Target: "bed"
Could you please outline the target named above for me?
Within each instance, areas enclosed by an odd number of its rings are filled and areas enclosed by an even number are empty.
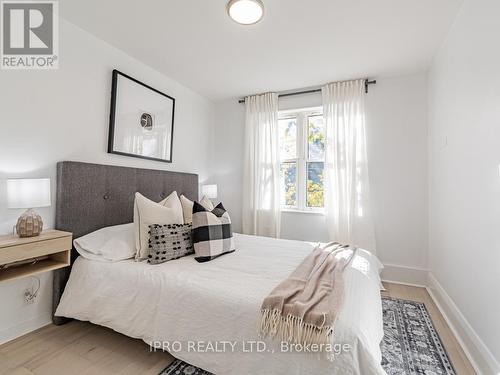
[[[58,274],[55,278],[54,321],[59,324],[70,318],[81,320],[108,327],[128,336],[143,339],[146,343],[169,350],[173,356],[218,375],[233,374],[385,374],[381,366],[380,342],[383,336],[379,273],[381,265],[377,258],[365,251],[359,251],[345,272],[345,301],[335,327],[335,350],[342,351],[331,362],[316,354],[292,351],[290,347],[281,350],[280,345],[270,340],[259,341],[257,330],[261,303],[270,291],[291,273],[313,248],[315,244],[298,241],[280,240],[235,234],[236,252],[202,264],[198,263],[190,256],[155,266],[129,260],[112,263],[100,262],[77,257],[73,265],[70,276]],[[75,200],[81,199],[82,187],[73,193],[67,191],[68,186],[65,180],[69,178],[73,186],[81,171],[82,163],[62,164],[58,168],[58,179],[62,184],[58,189],[66,187],[65,196],[71,202],[57,201],[66,207],[78,206]],[[118,167],[82,165],[88,169],[108,170],[105,178],[94,180],[94,184],[116,184],[109,178]],[[184,179],[192,176],[176,176],[179,185],[169,188],[193,195],[197,194]],[[66,230],[72,230],[65,223],[65,217],[76,215],[58,208],[58,223]],[[122,224],[121,218],[106,219],[108,225]],[[111,188],[92,188],[107,196]],[[90,185],[85,178],[83,190],[90,191]],[[91,221],[92,215],[87,206],[86,218]],[[78,224],[77,228],[86,228],[86,224]],[[88,222],[80,217],[79,223]],[[133,172],[120,170],[120,174]],[[58,296],[55,292],[65,290]],[[164,183],[160,190],[167,188]],[[129,186],[133,190],[138,186]]]

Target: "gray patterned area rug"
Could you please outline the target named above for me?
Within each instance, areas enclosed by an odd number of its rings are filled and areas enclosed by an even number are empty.
[[[176,360],[172,363],[165,369],[159,375],[213,375],[213,374],[186,363],[181,360]]]
[[[442,343],[436,331],[424,303],[384,297],[382,299],[383,310],[384,338],[381,344],[382,358],[382,365],[388,375],[456,375]]]
[[[388,375],[456,375],[441,341],[436,331],[428,313],[423,303],[391,298],[382,297],[383,314],[384,338],[381,344],[382,358],[382,366]],[[176,360],[159,374],[161,375],[212,375],[211,373],[188,364],[180,360]]]

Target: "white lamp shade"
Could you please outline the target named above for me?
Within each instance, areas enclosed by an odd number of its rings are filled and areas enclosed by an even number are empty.
[[[7,202],[8,208],[28,208],[47,207],[51,205],[50,179],[46,178],[42,179],[7,179]]]
[[[202,195],[205,195],[207,198],[212,199],[216,199],[217,197],[217,185],[213,184],[211,185],[202,185],[201,189],[202,191]]]

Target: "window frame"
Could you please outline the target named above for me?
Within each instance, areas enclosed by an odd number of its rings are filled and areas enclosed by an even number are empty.
[[[317,162],[325,162],[324,157],[322,160],[309,158],[309,148],[308,135],[309,129],[308,127],[309,123],[308,119],[312,116],[323,116],[323,107],[319,107],[314,107],[279,111],[278,118],[280,120],[292,118],[296,118],[297,126],[297,142],[296,147],[297,153],[295,158],[279,160],[280,170],[283,163],[292,162],[296,162],[297,167],[296,178],[296,206],[291,206],[281,205],[281,211],[286,212],[307,213],[324,214],[324,207],[307,207],[307,167],[308,163]]]

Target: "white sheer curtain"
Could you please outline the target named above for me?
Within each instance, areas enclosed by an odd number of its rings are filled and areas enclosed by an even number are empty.
[[[331,240],[346,244],[356,245],[375,253],[376,251],[374,229],[370,209],[370,202],[365,129],[364,80],[331,83],[322,88],[324,118],[326,125],[325,176],[325,211],[327,218],[327,223]]]
[[[280,198],[278,134],[278,95],[274,93],[246,97],[246,112],[244,164],[243,207],[242,224],[244,233],[278,238],[280,234]]]

